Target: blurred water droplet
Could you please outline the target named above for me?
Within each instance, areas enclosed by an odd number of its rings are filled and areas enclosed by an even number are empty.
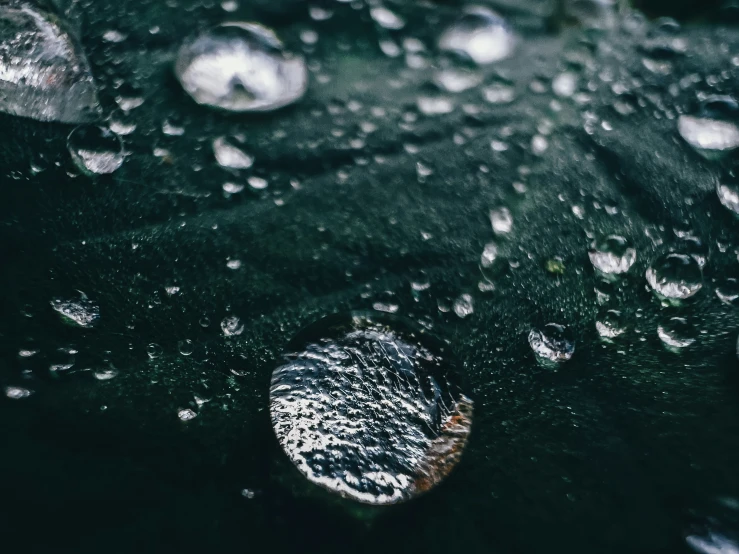
[[[474,304],[473,297],[468,294],[462,294],[454,301],[453,309],[456,315],[461,318],[465,318],[470,315],[474,312]]]
[[[94,175],[111,174],[121,167],[124,161],[123,144],[119,136],[104,127],[90,126],[81,126],[74,129],[70,134],[67,140],[68,149],[75,164],[82,172],[88,175]]]
[[[57,121],[67,123],[90,123],[99,117],[99,107],[96,89],[86,57],[64,22],[57,17],[39,9],[30,2],[4,2],[0,9],[0,42],[2,49],[0,60],[0,110],[15,115],[45,121]]]
[[[254,158],[229,141],[228,137],[219,137],[214,140],[212,145],[215,158],[219,165],[225,168],[236,169],[248,169],[254,164]]]
[[[516,96],[516,90],[512,85],[504,82],[496,82],[488,85],[482,91],[483,98],[489,103],[494,104],[505,104],[513,102]]]
[[[619,310],[610,309],[600,313],[596,321],[596,329],[600,337],[606,339],[613,339],[621,335],[626,331],[623,314]]]
[[[513,225],[513,219],[512,214],[507,207],[498,207],[490,211],[490,218],[492,227],[495,234],[507,234],[511,232]]]
[[[178,411],[178,418],[182,421],[189,421],[193,419],[197,416],[197,413],[195,412],[191,409],[182,409]]]
[[[697,333],[695,329],[685,318],[677,317],[671,317],[658,325],[657,332],[660,339],[668,349],[680,349],[689,346],[695,342]]]
[[[718,158],[739,147],[739,106],[732,98],[724,96],[712,96],[705,100],[696,115],[681,115],[678,120],[678,130],[683,139],[700,154],[709,159]]]
[[[452,93],[459,93],[477,86],[482,82],[483,76],[479,73],[462,68],[454,67],[447,67],[437,71],[434,75],[434,83],[443,90]]]
[[[577,83],[578,77],[576,73],[567,71],[558,75],[552,82],[552,90],[558,97],[568,98],[573,96],[577,89]]]
[[[682,300],[692,297],[702,289],[702,273],[698,262],[691,256],[675,253],[668,253],[659,257],[651,264],[646,273],[646,278],[649,285],[658,295],[667,299]]]
[[[599,241],[595,242],[589,252],[589,258],[594,268],[603,275],[607,276],[625,274],[631,267],[636,259],[636,251],[624,237],[617,235],[610,235]]]
[[[425,95],[417,97],[417,104],[419,111],[425,115],[440,115],[450,113],[454,110],[454,104],[451,98],[436,94],[438,95]]]
[[[302,98],[308,86],[308,72],[303,58],[293,55],[285,50],[282,44],[272,31],[256,23],[233,22],[221,24],[184,43],[179,51],[175,65],[175,72],[183,88],[197,103],[233,112],[250,112],[271,111],[293,103]]]
[[[83,293],[78,290],[79,296],[75,298],[56,298],[51,301],[51,305],[54,310],[62,316],[65,322],[85,328],[90,328],[97,324],[100,317],[100,313],[98,304],[91,300]]]
[[[237,336],[243,333],[244,329],[244,325],[242,321],[236,315],[231,315],[224,318],[221,322],[221,327],[222,331],[225,336]]]
[[[733,177],[729,180],[727,179],[723,180],[717,184],[717,193],[719,200],[723,206],[730,210],[734,215],[739,216],[739,185]]]
[[[228,268],[233,270],[237,270],[241,268],[242,264],[241,260],[236,259],[232,259],[234,260],[228,260],[227,265]]]
[[[405,20],[390,10],[383,6],[377,6],[370,9],[370,14],[372,18],[379,26],[389,30],[401,30],[405,25]]]
[[[479,65],[485,65],[505,59],[513,53],[516,41],[514,33],[508,24],[501,16],[485,7],[477,6],[469,6],[464,9],[463,14],[442,33],[438,41],[438,46],[441,51],[452,52],[470,60]]]
[[[528,338],[529,344],[541,366],[552,368],[559,364],[570,360],[574,354],[575,350],[575,342],[571,332],[567,327],[553,323],[549,323],[540,329],[535,328],[530,331]]]
[[[401,319],[355,312],[344,316],[334,316],[320,321],[299,333],[273,374],[270,395],[270,408],[272,421],[279,443],[300,472],[312,482],[349,499],[376,505],[391,504],[410,499],[438,484],[459,461],[471,427],[472,403],[456,386],[453,362],[441,347],[421,330]]]
[[[261,177],[255,176],[251,176],[246,179],[250,187],[256,190],[262,190],[268,188],[268,181]]]
[[[16,400],[26,398],[32,395],[33,391],[22,387],[10,386],[4,389],[5,394],[7,398]]]

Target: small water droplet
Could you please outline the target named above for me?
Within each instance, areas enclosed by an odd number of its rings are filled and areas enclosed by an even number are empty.
[[[454,301],[453,309],[456,315],[461,318],[465,318],[470,315],[474,312],[474,304],[473,297],[469,294],[462,294]]]
[[[739,186],[733,176],[730,178],[722,179],[722,181],[717,184],[717,195],[722,205],[731,211],[734,216],[739,216]]]
[[[512,214],[507,207],[498,207],[490,211],[490,217],[491,223],[494,233],[498,235],[503,234],[507,234],[511,232],[513,224],[513,219]]]
[[[700,291],[703,285],[701,268],[697,261],[692,257],[684,254],[668,253],[657,258],[646,271],[646,278],[649,285],[661,298],[676,300],[682,300],[692,297]]]
[[[159,358],[163,354],[163,350],[161,346],[155,343],[151,343],[146,347],[147,354],[150,359],[154,359]]]
[[[250,187],[256,190],[262,190],[268,188],[268,181],[262,177],[254,176],[250,176],[247,180]]]
[[[106,128],[94,126],[80,126],[73,130],[68,137],[67,145],[73,161],[82,172],[88,175],[97,175],[114,173],[123,164],[124,158],[123,144],[119,136]]]
[[[726,278],[715,290],[716,296],[724,303],[730,305],[739,305],[739,281],[735,278]]]
[[[175,72],[183,88],[197,103],[233,112],[257,112],[274,110],[296,102],[304,95],[308,84],[308,72],[303,58],[287,52],[280,41],[272,31],[256,23],[233,22],[219,25],[184,43],[178,53],[175,65]]]
[[[118,375],[118,370],[111,368],[100,370],[94,371],[93,376],[98,380],[103,381],[110,380],[114,378]]]
[[[370,14],[373,20],[381,27],[390,30],[401,30],[405,25],[405,20],[390,10],[383,6],[377,6],[370,9]]]
[[[610,235],[599,241],[593,243],[589,255],[590,260],[594,268],[600,273],[605,276],[618,275],[626,273],[634,263],[636,259],[636,251],[624,237],[617,235]]]
[[[552,368],[559,364],[570,360],[574,354],[575,350],[575,341],[570,331],[567,327],[553,323],[549,323],[540,329],[535,328],[530,331],[528,338],[529,344],[541,366]]]
[[[600,313],[596,321],[596,329],[600,337],[604,339],[613,339],[621,335],[626,331],[623,314],[619,310],[610,309]]]
[[[33,391],[26,388],[14,386],[9,386],[4,389],[5,394],[7,398],[16,400],[21,399],[27,398],[33,394]]]
[[[194,346],[192,340],[186,339],[178,342],[178,349],[180,354],[184,356],[190,356],[194,350]]]
[[[254,164],[254,158],[235,145],[228,137],[217,137],[212,144],[213,150],[216,160],[221,167],[232,169],[248,169]]]
[[[185,422],[194,419],[197,415],[198,414],[191,409],[182,409],[178,411],[178,416],[181,421]]]
[[[244,325],[242,321],[236,315],[231,315],[224,318],[221,323],[221,327],[222,331],[225,336],[237,336],[242,334],[244,330]]]

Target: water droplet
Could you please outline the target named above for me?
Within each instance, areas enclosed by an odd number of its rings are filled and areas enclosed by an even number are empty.
[[[490,211],[490,218],[492,227],[495,234],[508,234],[512,230],[513,222],[513,218],[510,210],[506,207],[498,207]]]
[[[243,184],[230,182],[225,182],[222,186],[223,192],[230,194],[236,194],[242,192],[245,188]]]
[[[590,260],[594,268],[600,273],[605,276],[618,275],[625,273],[630,269],[636,259],[636,251],[624,237],[617,235],[610,235],[601,240],[594,243],[589,253]]]
[[[565,71],[557,76],[552,82],[552,90],[558,97],[568,98],[573,96],[577,89],[578,77],[576,73],[569,71]]]
[[[186,339],[178,342],[178,349],[180,354],[184,356],[189,356],[194,352],[194,347],[193,343],[191,339]]]
[[[601,313],[596,320],[596,329],[600,337],[604,339],[613,339],[623,334],[626,330],[624,322],[624,318],[621,312],[612,308]]]
[[[10,386],[4,389],[5,394],[7,398],[16,400],[26,398],[32,395],[33,391],[22,387]]]
[[[537,359],[542,366],[552,368],[559,364],[570,360],[574,354],[575,350],[575,342],[571,333],[567,327],[554,323],[550,323],[539,329],[535,328],[530,331],[528,338],[529,343]]]
[[[123,164],[124,160],[123,144],[119,136],[104,127],[90,126],[81,126],[74,129],[69,136],[67,142],[68,149],[75,164],[82,172],[88,175],[97,175],[114,173]]]
[[[732,176],[731,180],[725,179],[717,184],[717,193],[719,200],[723,206],[730,210],[734,215],[739,216],[739,186]]]
[[[730,305],[739,305],[739,280],[732,278],[727,278],[723,283],[716,288],[715,292],[718,298],[724,303]]]
[[[450,98],[440,95],[426,95],[417,97],[417,106],[420,112],[426,115],[440,115],[450,113],[454,110],[454,103]]]
[[[251,489],[242,489],[241,494],[244,498],[248,499],[252,499],[255,497],[255,493],[256,492]]]
[[[493,11],[481,6],[471,6],[464,9],[463,14],[444,31],[438,41],[438,46],[441,51],[451,52],[471,60],[478,65],[485,65],[499,61],[511,56],[514,50],[516,41],[513,31],[504,19]]]
[[[118,375],[118,370],[111,368],[100,370],[95,371],[93,374],[96,379],[101,381],[110,380],[114,378]]]
[[[178,411],[178,416],[181,421],[189,421],[193,419],[197,416],[197,415],[198,414],[191,409],[182,409]]]
[[[495,82],[482,89],[482,95],[486,102],[493,104],[505,104],[513,102],[516,96],[516,90],[512,85],[504,82]]]
[[[739,106],[732,98],[724,96],[711,96],[704,101],[697,115],[681,115],[678,120],[678,130],[683,139],[700,154],[709,159],[720,157],[739,147]]]
[[[271,30],[255,23],[233,22],[217,26],[184,43],[179,51],[175,65],[175,72],[183,88],[197,103],[233,112],[249,112],[270,111],[294,103],[304,95],[308,84],[308,72],[303,58],[290,54]]]
[[[54,310],[62,316],[64,321],[84,328],[94,327],[97,323],[100,317],[99,306],[79,290],[79,296],[75,298],[56,298],[51,301],[51,305]]]
[[[222,331],[225,336],[237,336],[242,334],[244,330],[244,325],[242,321],[236,315],[231,315],[224,318],[221,323],[221,327]]]
[[[692,297],[702,289],[702,274],[699,263],[691,256],[675,253],[668,253],[657,258],[648,269],[646,273],[646,278],[649,285],[658,295],[666,299],[682,300]]]
[[[268,182],[266,179],[256,176],[250,176],[247,180],[250,187],[256,190],[262,190],[268,188]]]
[[[447,67],[437,71],[434,75],[434,83],[441,89],[447,92],[454,93],[459,93],[479,85],[482,81],[482,75],[478,73],[463,68],[453,67]]]
[[[383,6],[377,6],[370,9],[370,14],[372,18],[379,26],[389,30],[401,30],[405,25],[405,20],[400,17],[396,14]]]
[[[235,259],[231,260],[227,260],[227,266],[228,268],[233,270],[237,270],[241,268],[242,264],[241,260]]]
[[[89,64],[81,48],[73,38],[65,23],[57,17],[39,9],[30,2],[4,2],[0,9],[0,42],[2,49],[0,60],[0,110],[18,116],[27,117],[43,121],[57,121],[67,123],[89,123],[99,118],[99,107],[97,95]]]
[[[151,343],[146,347],[147,354],[150,359],[154,359],[159,358],[163,354],[163,350],[161,346],[155,343]]]
[[[696,340],[696,333],[695,329],[686,319],[679,317],[672,317],[658,325],[657,333],[660,339],[668,349],[680,349],[692,345]]]
[[[229,141],[228,137],[219,137],[214,140],[212,146],[216,160],[221,167],[233,169],[248,169],[254,164],[254,158]]]
[[[297,336],[271,377],[270,404],[272,421],[279,443],[295,465],[311,482],[347,498],[374,505],[392,504],[410,499],[438,484],[459,461],[471,426],[472,402],[462,394],[455,380],[453,362],[442,346],[411,324],[395,317],[355,312],[342,316],[331,316],[312,325]]]
[[[454,301],[453,309],[456,315],[461,318],[465,318],[470,315],[474,312],[474,304],[473,297],[469,294],[462,294]]]

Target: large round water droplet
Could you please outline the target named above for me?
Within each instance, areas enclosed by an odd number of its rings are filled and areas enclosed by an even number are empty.
[[[179,51],[175,65],[175,73],[184,89],[197,103],[234,112],[257,112],[273,110],[290,104],[300,99],[307,89],[308,75],[303,58],[290,54],[271,30],[254,23],[233,22],[217,26],[184,43]]]
[[[99,106],[95,86],[87,59],[65,24],[57,17],[36,7],[30,2],[4,2],[0,10],[0,110],[15,115],[46,121],[57,121],[67,123],[81,123],[95,121],[99,116]]]
[[[710,159],[718,158],[739,147],[739,106],[731,97],[723,96],[712,96],[705,100],[700,109],[696,115],[681,115],[678,120],[678,130],[683,139],[701,155]]]
[[[463,15],[454,22],[443,32],[438,41],[438,46],[441,51],[452,52],[470,60],[479,65],[485,65],[505,59],[513,53],[516,41],[513,31],[504,19],[493,11],[481,6],[472,6],[464,9]]]
[[[683,300],[692,297],[702,289],[702,273],[699,263],[691,256],[675,253],[668,253],[657,258],[648,269],[646,273],[646,278],[649,285],[658,295],[667,299]]]
[[[636,251],[624,237],[617,235],[610,235],[599,241],[594,243],[589,253],[590,260],[596,270],[605,275],[617,275],[625,273],[630,269],[636,259]]]
[[[271,417],[279,443],[296,466],[310,481],[347,498],[370,504],[391,504],[409,499],[433,487],[447,475],[460,459],[471,427],[472,402],[463,395],[454,380],[453,361],[441,345],[404,320],[386,315],[353,312],[322,319],[297,335],[273,374],[270,395]]]
[[[110,174],[117,170],[124,162],[123,144],[119,136],[106,128],[93,126],[80,126],[73,130],[67,139],[67,145],[73,161],[78,168],[86,174],[91,175]]]
[[[92,327],[96,325],[100,316],[99,306],[95,302],[91,300],[83,293],[78,291],[78,296],[73,298],[56,298],[51,301],[51,305],[54,310],[62,316],[64,321],[71,324],[86,328]]]
[[[557,364],[570,360],[574,354],[575,350],[575,340],[570,331],[567,327],[554,323],[550,323],[540,329],[536,328],[531,330],[528,337],[529,343],[536,357],[540,364],[546,367],[556,367]]]
[[[601,338],[606,339],[613,339],[623,334],[626,330],[624,319],[622,312],[613,309],[609,309],[599,314],[595,324],[597,331]]]

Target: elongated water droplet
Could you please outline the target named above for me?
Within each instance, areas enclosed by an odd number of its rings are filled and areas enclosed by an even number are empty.
[[[553,368],[559,364],[570,360],[574,354],[575,350],[575,342],[571,332],[567,327],[554,323],[550,323],[539,329],[535,328],[530,331],[528,339],[531,347],[537,359],[542,366]]]
[[[179,51],[175,65],[175,72],[183,88],[197,103],[233,112],[253,112],[270,111],[294,103],[304,95],[308,84],[308,74],[303,58],[290,54],[272,31],[256,23],[233,22],[217,26],[184,43]]]
[[[51,301],[51,305],[54,310],[61,315],[65,322],[81,327],[88,328],[95,326],[100,318],[99,306],[95,302],[91,300],[83,293],[78,291],[78,296],[71,298],[56,298]]]
[[[705,100],[696,115],[681,115],[678,120],[678,130],[683,139],[701,155],[710,159],[718,158],[739,147],[739,106],[733,98],[725,96],[713,96]]]

